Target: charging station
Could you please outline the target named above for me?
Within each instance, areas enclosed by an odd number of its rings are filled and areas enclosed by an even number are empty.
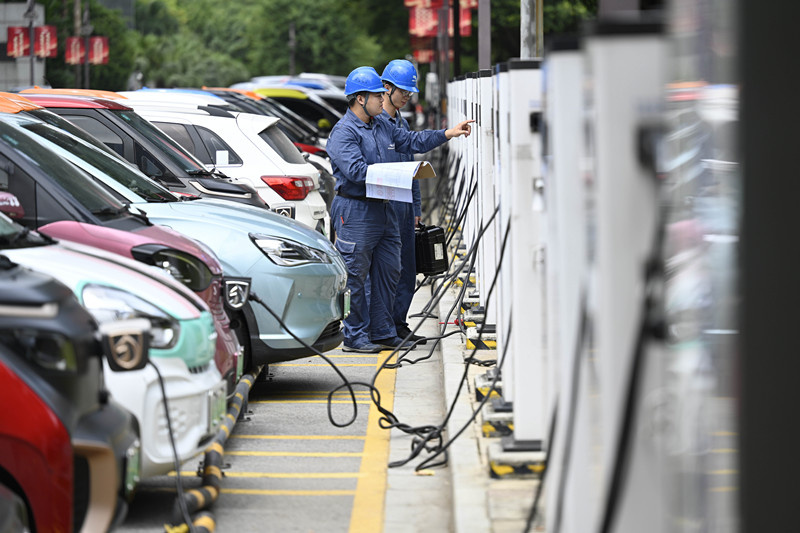
[[[544,145],[545,193],[547,212],[547,309],[548,351],[551,361],[549,382],[557,385],[551,397],[558,410],[560,420],[565,420],[573,407],[571,391],[581,326],[581,293],[586,274],[586,222],[585,199],[580,163],[580,152],[583,117],[581,112],[582,104],[583,59],[577,38],[550,41],[543,69],[545,73],[545,110],[543,130]],[[549,508],[558,507],[560,478],[566,435],[566,423],[557,424],[553,443],[546,443],[548,454],[548,468],[547,499]]]

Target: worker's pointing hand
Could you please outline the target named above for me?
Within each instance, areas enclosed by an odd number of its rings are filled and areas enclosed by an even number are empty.
[[[472,119],[470,119],[461,122],[454,127],[445,131],[445,134],[448,140],[463,135],[468,137],[471,132],[471,128],[469,124],[476,121]]]

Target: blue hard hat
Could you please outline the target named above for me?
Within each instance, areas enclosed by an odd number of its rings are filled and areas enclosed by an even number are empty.
[[[389,82],[401,89],[417,93],[419,92],[417,88],[417,72],[411,61],[397,59],[389,62],[386,66],[381,77],[381,81]]]
[[[348,75],[346,79],[344,92],[346,97],[359,92],[369,92],[373,93],[386,92],[384,87],[378,74],[373,67],[363,66],[355,69]]]

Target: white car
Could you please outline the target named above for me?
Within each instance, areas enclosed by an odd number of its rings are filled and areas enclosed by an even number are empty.
[[[126,318],[147,318],[151,323],[150,357],[163,378],[179,462],[185,462],[202,453],[219,428],[225,412],[226,383],[213,363],[216,336],[210,312],[202,300],[160,270],[109,252],[64,241],[58,244],[21,229],[16,248],[3,248],[2,253],[15,263],[49,275],[68,286],[99,323]],[[104,361],[104,380],[113,397],[137,418],[141,435],[141,479],[163,475],[173,470],[173,456],[164,409],[164,402],[157,374],[151,366],[128,372],[112,372]]]
[[[172,110],[167,110],[160,104],[146,103],[132,98],[125,102],[144,118],[152,123],[184,147],[209,167],[213,167],[231,177],[246,181],[255,188],[263,200],[276,212],[294,219],[326,235],[330,235],[330,218],[324,198],[320,195],[319,170],[305,159],[302,154],[277,126],[278,118],[246,113],[230,113],[223,110],[205,109],[201,106],[172,105]]]

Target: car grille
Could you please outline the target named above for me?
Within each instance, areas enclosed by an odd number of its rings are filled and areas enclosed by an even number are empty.
[[[337,320],[332,322],[325,327],[317,340],[320,341],[339,334],[341,330],[341,321]]]
[[[205,372],[209,369],[210,363],[208,363],[201,365],[192,367],[188,367],[189,372],[193,374],[201,374]]]

